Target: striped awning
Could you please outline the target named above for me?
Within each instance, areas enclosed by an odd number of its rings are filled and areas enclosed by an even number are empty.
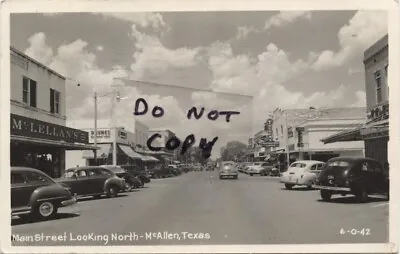
[[[141,155],[133,150],[130,146],[124,145],[118,145],[119,148],[128,156],[133,159],[138,159],[143,160],[143,155]]]

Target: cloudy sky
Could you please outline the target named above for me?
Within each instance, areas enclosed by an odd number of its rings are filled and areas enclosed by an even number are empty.
[[[152,128],[168,127],[183,139],[192,132],[198,138],[219,136],[214,152],[229,140],[240,140],[246,142],[252,133],[259,131],[269,112],[275,108],[338,107],[365,106],[364,76],[362,59],[364,50],[387,33],[387,13],[383,11],[301,11],[279,12],[266,12],[109,13],[105,14],[90,13],[60,14],[12,14],[11,19],[11,44],[27,54],[71,79],[67,81],[67,116],[69,120],[93,117],[93,91],[108,92],[112,83],[125,86],[119,89],[123,99],[116,107],[116,118],[122,121],[132,121],[135,99],[145,97],[150,106],[159,105],[165,109],[164,117],[155,119],[148,115],[137,118]],[[186,111],[193,106],[206,107],[205,114],[212,109],[241,111],[240,116],[233,116],[229,124],[221,117],[213,122],[204,117],[200,120],[186,120]],[[100,118],[110,117],[110,99],[104,98],[99,104]],[[176,89],[170,86],[146,84],[140,85],[128,79],[185,87]],[[114,80],[121,76],[124,80]]]

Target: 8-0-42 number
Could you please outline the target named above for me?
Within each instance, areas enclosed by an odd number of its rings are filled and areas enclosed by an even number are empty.
[[[349,229],[347,230],[342,228],[340,231],[340,234],[343,235],[347,234],[354,235],[364,235],[366,236],[371,235],[370,229],[368,228],[363,228],[360,230],[355,229],[353,228],[354,229]]]

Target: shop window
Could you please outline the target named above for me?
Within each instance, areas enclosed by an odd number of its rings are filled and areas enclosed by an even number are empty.
[[[52,113],[59,114],[60,112],[60,92],[57,91],[53,89],[50,89],[50,112]]]
[[[376,90],[376,97],[377,103],[383,102],[382,101],[382,78],[381,73],[380,71],[376,71],[374,75],[375,76]]]
[[[37,105],[36,101],[37,103],[36,96],[37,98],[36,88],[37,84],[36,81],[33,80],[26,77],[23,77],[23,92],[22,96],[23,98],[23,102],[27,104],[32,107],[36,107]]]

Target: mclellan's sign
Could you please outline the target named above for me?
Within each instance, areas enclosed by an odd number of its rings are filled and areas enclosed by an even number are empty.
[[[58,141],[64,141],[70,143],[81,143],[88,144],[88,132],[46,122],[13,114],[11,114],[10,131],[11,135],[15,135],[20,136],[46,139]]]

